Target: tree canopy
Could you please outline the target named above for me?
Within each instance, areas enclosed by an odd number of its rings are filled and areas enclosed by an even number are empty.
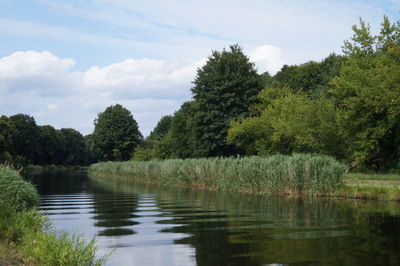
[[[94,122],[95,126],[93,134],[93,137],[99,153],[99,158],[102,160],[126,160],[130,159],[135,148],[141,142],[143,137],[139,131],[137,123],[133,117],[129,110],[118,104],[106,107],[105,111],[98,114],[98,118]]]
[[[233,145],[227,144],[225,140],[230,121],[237,117],[244,117],[249,115],[249,107],[256,102],[256,97],[262,88],[262,82],[254,67],[254,64],[249,61],[248,57],[244,55],[241,48],[237,45],[231,45],[229,51],[224,49],[222,52],[217,51],[213,51],[207,62],[202,68],[198,69],[192,90],[195,107],[193,122],[196,144],[196,150],[200,156],[227,156],[235,154],[238,152]]]

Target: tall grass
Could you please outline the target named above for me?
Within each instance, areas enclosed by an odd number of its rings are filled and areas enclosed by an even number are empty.
[[[37,192],[33,185],[23,180],[21,176],[14,170],[7,166],[0,166],[0,239],[4,241],[20,251],[26,256],[30,257],[39,265],[100,265],[104,263],[104,258],[95,258],[96,250],[95,241],[86,242],[82,238],[75,236],[70,237],[65,233],[58,237],[50,231],[50,227],[44,216],[37,211],[34,207],[38,204],[39,200]]]
[[[9,166],[0,166],[0,202],[13,208],[17,210],[21,210],[31,208],[35,206],[39,203],[39,196],[34,186],[30,183],[26,181],[20,176],[18,172],[14,170]]]
[[[112,175],[120,175],[129,176],[130,181],[141,180],[158,183],[191,187],[198,186],[213,190],[244,191],[270,193],[291,193],[296,194],[326,192],[334,190],[342,185],[343,174],[345,169],[343,165],[329,156],[305,154],[295,154],[290,156],[277,155],[266,158],[257,157],[231,158],[188,159],[184,160],[179,159],[159,161],[138,162],[134,161],[124,162],[107,162],[94,164],[89,169],[90,176],[97,173]]]

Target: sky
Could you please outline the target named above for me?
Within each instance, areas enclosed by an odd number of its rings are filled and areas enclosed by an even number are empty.
[[[400,0],[375,1],[371,0],[217,0],[157,0],[0,0],[0,115],[28,114],[34,117],[38,125],[51,125],[57,128],[75,128],[85,135],[92,133],[97,115],[110,105],[121,104],[132,113],[143,135],[147,136],[163,115],[170,115],[177,111],[182,103],[191,99],[191,90],[197,69],[204,65],[213,50],[221,50],[237,43],[242,47],[245,53],[255,65],[259,73],[267,71],[273,75],[285,64],[300,64],[311,60],[318,61],[332,53],[340,54],[343,41],[352,37],[351,25],[358,24],[360,17],[371,25],[372,31],[377,32],[385,14],[393,21],[399,20]]]

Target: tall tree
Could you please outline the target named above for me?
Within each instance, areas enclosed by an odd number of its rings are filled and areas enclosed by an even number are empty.
[[[39,141],[38,139],[40,149],[39,150],[39,158],[38,163],[42,165],[55,164],[60,165],[58,164],[63,164],[63,154],[65,153],[63,145],[63,137],[60,131],[56,130],[53,126],[47,125],[38,127],[39,131]]]
[[[84,139],[80,132],[74,129],[70,128],[64,128],[60,130],[63,140],[64,154],[63,163],[66,165],[85,165],[87,160],[87,152],[85,144]]]
[[[223,52],[213,51],[206,64],[200,69],[198,69],[192,90],[196,108],[193,119],[193,126],[197,141],[195,149],[199,156],[227,156],[235,154],[239,151],[234,145],[227,144],[225,140],[230,121],[236,117],[249,115],[249,106],[255,103],[257,95],[262,88],[262,81],[254,68],[254,64],[249,61],[248,57],[244,55],[241,48],[237,45],[231,45],[229,51],[224,49]]]
[[[39,154],[39,149],[38,142],[40,134],[34,118],[26,114],[18,114],[10,117],[10,120],[14,123],[16,131],[13,138],[14,150],[13,148],[14,155],[19,155],[24,157],[32,163],[38,164]]]
[[[13,160],[11,155],[13,152],[13,136],[15,133],[15,129],[14,125],[10,119],[8,117],[4,116],[0,116],[0,162],[9,161]]]
[[[93,135],[101,160],[126,160],[130,159],[135,148],[143,139],[142,135],[139,131],[137,123],[133,117],[129,110],[118,104],[106,108],[104,112],[100,113],[95,121],[95,127]]]
[[[400,52],[400,22],[393,24],[385,16],[379,35],[371,35],[370,26],[361,20],[360,26],[353,26],[354,34],[351,40],[345,42],[344,51],[349,58],[343,67],[339,77],[334,80],[334,87],[332,92],[335,96],[338,109],[338,119],[341,129],[340,133],[347,139],[348,143],[347,147],[354,165],[365,162],[371,166],[382,168],[390,166],[393,162],[398,163],[400,152]]]

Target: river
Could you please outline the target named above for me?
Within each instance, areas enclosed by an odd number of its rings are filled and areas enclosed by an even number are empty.
[[[358,265],[400,265],[400,205],[396,203],[381,204],[370,202],[344,201],[320,198],[314,199],[299,199],[280,197],[266,197],[213,192],[195,191],[141,184],[126,184],[99,180],[93,181],[83,172],[71,172],[57,173],[53,172],[34,176],[31,180],[37,187],[41,196],[40,211],[46,213],[55,230],[81,235],[87,239],[96,238],[99,256],[111,253],[105,265],[143,265],[147,266],[180,265]]]

